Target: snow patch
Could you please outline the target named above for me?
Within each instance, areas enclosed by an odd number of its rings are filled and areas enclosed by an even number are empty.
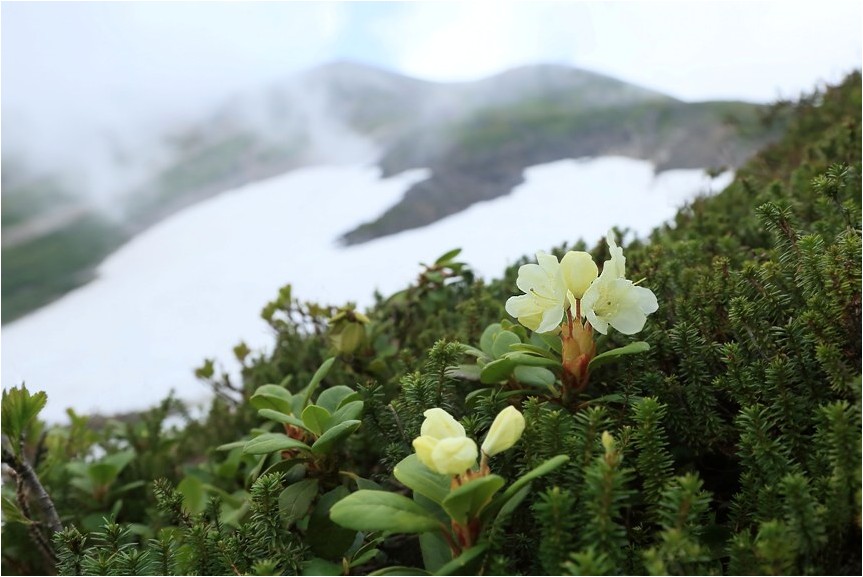
[[[375,289],[386,295],[401,289],[418,277],[420,262],[430,262],[451,248],[462,247],[462,259],[483,277],[493,278],[523,255],[583,238],[589,245],[603,238],[609,226],[628,227],[641,237],[673,216],[679,206],[697,194],[719,191],[732,180],[729,172],[712,181],[700,170],[674,170],[655,175],[651,163],[615,157],[565,160],[526,169],[525,182],[506,196],[478,204],[426,227],[345,248],[334,242],[341,233],[376,217],[398,201],[410,186],[430,175],[422,168],[381,180],[379,169],[365,166],[321,166],[302,169],[233,190],[181,211],[138,236],[102,263],[98,279],[48,306],[3,328],[2,379],[5,388],[26,381],[30,389],[47,391],[49,399],[43,418],[62,422],[66,406],[81,412],[117,412],[151,407],[173,390],[185,400],[205,400],[210,392],[192,376],[194,368],[210,357],[233,373],[238,369],[231,350],[241,339],[253,350],[268,350],[274,337],[258,313],[283,284],[292,283],[296,298],[339,305],[351,300],[364,307],[372,303]]]

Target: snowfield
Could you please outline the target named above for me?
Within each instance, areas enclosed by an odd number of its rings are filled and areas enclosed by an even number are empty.
[[[25,382],[30,390],[46,390],[50,401],[41,415],[49,421],[64,422],[67,406],[78,412],[118,412],[145,408],[159,402],[173,389],[184,400],[205,401],[210,391],[193,377],[193,370],[207,357],[233,373],[239,368],[230,349],[242,340],[255,351],[273,346],[270,330],[259,314],[264,304],[276,296],[278,288],[290,282],[297,298],[331,304],[355,301],[362,307],[372,304],[375,289],[388,294],[406,287],[420,272],[419,262],[431,262],[451,248],[462,247],[460,258],[486,279],[495,277],[521,256],[583,238],[590,245],[602,238],[610,226],[628,227],[641,237],[674,215],[678,207],[696,195],[720,191],[733,178],[729,172],[711,181],[702,170],[674,170],[655,175],[651,163],[616,157],[568,160],[528,168],[524,183],[504,197],[484,202],[429,226],[344,249],[334,239],[361,222],[369,221],[397,202],[410,185],[428,176],[428,170],[412,170],[382,181],[377,166],[325,166],[302,169],[227,192],[178,213],[141,234],[104,261],[95,281],[2,329],[2,383],[5,388]]]

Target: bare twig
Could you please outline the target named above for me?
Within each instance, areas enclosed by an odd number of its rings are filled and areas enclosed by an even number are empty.
[[[19,477],[20,481],[24,483],[31,493],[35,495],[46,518],[48,527],[54,532],[58,532],[62,530],[62,526],[52,500],[47,492],[39,480],[34,470],[23,456],[20,458],[4,448],[2,454],[2,462],[10,466],[16,473]]]

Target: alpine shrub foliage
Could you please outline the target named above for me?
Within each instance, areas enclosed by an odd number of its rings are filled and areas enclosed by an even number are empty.
[[[530,331],[507,315],[503,305],[516,291],[517,266],[492,283],[476,280],[454,250],[426,267],[414,284],[366,311],[296,301],[287,286],[261,313],[276,335],[272,354],[256,354],[241,344],[234,350],[243,367],[241,382],[234,382],[210,359],[196,372],[216,393],[208,415],[193,420],[175,399],[133,419],[98,421],[70,413],[71,425],[46,431],[37,416],[46,399],[21,387],[3,392],[3,572],[10,574],[254,574],[859,574],[861,570],[861,79],[858,72],[839,85],[783,108],[792,108],[787,135],[744,165],[725,192],[691,201],[669,224],[626,246],[626,275],[651,289],[658,304],[636,341],[612,327],[596,335],[570,315],[566,338]],[[590,251],[597,262],[613,262],[620,249],[609,240]],[[526,291],[520,311],[529,316],[539,293]]]

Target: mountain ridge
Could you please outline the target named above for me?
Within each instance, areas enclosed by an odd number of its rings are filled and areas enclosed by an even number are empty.
[[[613,155],[649,160],[660,170],[677,167],[694,168],[739,164],[771,137],[757,122],[757,112],[765,107],[748,103],[689,103],[594,72],[556,64],[525,65],[474,81],[442,83],[414,78],[361,63],[342,60],[309,69],[226,99],[221,106],[164,134],[162,162],[142,184],[123,193],[123,215],[117,222],[90,210],[59,228],[10,248],[4,240],[3,281],[4,323],[90,280],[99,261],[135,235],[177,211],[222,192],[304,166],[319,164],[378,164],[386,177],[412,168],[431,168],[432,177],[409,188],[402,200],[376,218],[340,235],[343,244],[358,244],[377,237],[425,225],[482,201],[509,193],[521,180],[524,167],[566,158]],[[34,197],[32,182],[17,182],[12,171],[3,174],[4,225],[40,216],[26,200]],[[76,190],[67,190],[74,179],[42,178],[41,188],[60,187],[63,193],[45,189],[44,198],[76,197]],[[751,133],[740,139],[724,116],[736,116],[736,124]],[[96,242],[92,230],[108,231],[105,242]],[[39,202],[38,211],[51,211],[52,202]],[[75,262],[57,273],[57,262]],[[14,168],[9,162],[4,149],[4,168]]]

